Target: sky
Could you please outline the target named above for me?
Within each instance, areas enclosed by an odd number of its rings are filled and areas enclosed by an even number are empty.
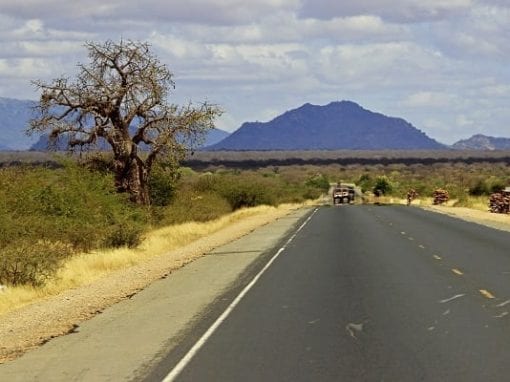
[[[477,133],[510,138],[510,0],[159,0],[0,0],[0,98],[39,99],[31,80],[50,81],[56,77],[77,75],[77,63],[87,63],[86,41],[131,40],[149,42],[153,52],[173,72],[176,88],[169,101],[175,104],[206,101],[220,105],[225,112],[217,121],[217,127],[232,132],[248,121],[268,121],[282,113],[308,103],[324,105],[333,101],[350,100],[369,110],[405,119],[434,139],[449,144]]]

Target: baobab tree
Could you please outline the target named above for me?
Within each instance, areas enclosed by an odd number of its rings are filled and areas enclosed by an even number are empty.
[[[131,41],[114,42],[110,40],[103,43],[89,42],[85,44],[90,62],[86,64],[78,64],[79,72],[74,80],[64,76],[48,83],[38,80],[33,83],[41,91],[37,117],[30,122],[29,132],[48,132],[50,144],[64,138],[70,150],[87,150],[99,144],[107,145],[113,153],[113,169],[116,189],[120,192],[128,192],[132,201],[139,204],[150,204],[148,181],[153,164],[160,159],[177,161],[183,158],[186,152],[201,142],[206,131],[213,127],[214,120],[222,112],[217,106],[206,103],[197,106],[190,104],[179,106],[168,103],[167,98],[175,87],[172,74],[151,51],[148,43]]]

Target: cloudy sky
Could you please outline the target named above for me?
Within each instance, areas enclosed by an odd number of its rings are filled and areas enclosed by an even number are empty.
[[[207,101],[221,105],[226,112],[218,122],[218,127],[232,132],[244,121],[267,121],[287,110],[298,107],[307,102],[320,105],[339,100],[352,100],[370,110],[404,118],[433,138],[448,144],[477,133],[510,137],[510,0],[144,0],[0,0],[0,97],[37,99],[38,95],[30,83],[34,79],[50,80],[59,76],[75,74],[77,62],[87,62],[83,42],[127,39],[149,41],[156,55],[173,71],[176,87],[172,102]]]

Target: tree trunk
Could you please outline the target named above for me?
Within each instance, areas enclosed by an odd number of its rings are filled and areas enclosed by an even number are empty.
[[[148,172],[145,165],[142,160],[136,157],[134,158],[129,157],[123,160],[119,158],[115,160],[114,164],[115,178],[115,186],[118,192],[126,192],[130,194],[130,200],[136,204],[145,205],[149,205],[150,201],[148,185]]]
[[[137,204],[144,205],[149,205],[150,201],[148,185],[148,180],[147,171],[143,162],[137,158],[132,161],[131,169],[129,173],[129,187],[128,191],[130,195],[130,200]]]

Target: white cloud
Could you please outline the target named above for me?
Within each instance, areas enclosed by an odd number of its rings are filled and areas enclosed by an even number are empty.
[[[431,31],[431,37],[435,43],[442,51],[446,55],[462,59],[477,60],[498,59],[507,59],[510,52],[510,48],[508,41],[510,38],[510,7],[504,7],[489,5],[479,5],[472,8],[469,14],[465,17],[454,20],[445,21],[435,24]]]
[[[425,92],[419,92],[409,95],[406,99],[402,101],[402,105],[406,107],[417,108],[445,108],[450,109],[457,104],[459,98],[455,95],[441,92],[423,91]]]
[[[462,127],[470,126],[474,125],[475,121],[463,114],[461,114],[456,117],[456,125]]]
[[[99,0],[86,0],[75,2],[64,0],[20,0],[15,2],[8,0],[0,0],[0,13],[23,19],[42,18],[61,25],[71,23],[75,20],[91,18],[113,20],[117,19],[148,20],[152,22],[187,22],[205,24],[224,24],[233,25],[241,23],[251,23],[269,15],[278,10],[292,10],[298,7],[300,0],[259,0],[255,1],[237,0],[147,0],[142,2],[135,0],[111,0],[107,2]]]
[[[323,19],[328,19],[334,17],[365,15],[377,15],[384,19],[394,22],[411,23],[438,20],[464,14],[474,3],[470,0],[430,0],[426,1],[420,0],[380,0],[376,1],[368,0],[346,1],[341,2],[334,0],[304,0],[300,13],[302,17],[309,17]]]
[[[324,104],[334,100],[351,99],[373,110],[405,118],[435,138],[446,141],[459,138],[475,131],[505,135],[510,112],[507,106],[510,100],[510,5],[507,0],[344,0],[262,0],[258,1],[236,0],[150,0],[143,2],[131,0],[88,0],[77,2],[65,0],[0,0],[0,96],[35,99],[30,81],[36,79],[50,80],[62,74],[74,75],[77,62],[86,61],[85,41],[132,39],[151,42],[156,55],[174,72],[177,87],[173,95],[176,101],[206,99],[222,105],[226,112],[218,125],[231,130],[248,120],[267,120],[284,111],[307,102]]]
[[[500,97],[501,96],[506,96],[506,97],[510,96],[510,85],[504,84],[498,84],[494,85],[491,85],[481,88],[480,91],[483,95],[491,97],[492,96]]]

